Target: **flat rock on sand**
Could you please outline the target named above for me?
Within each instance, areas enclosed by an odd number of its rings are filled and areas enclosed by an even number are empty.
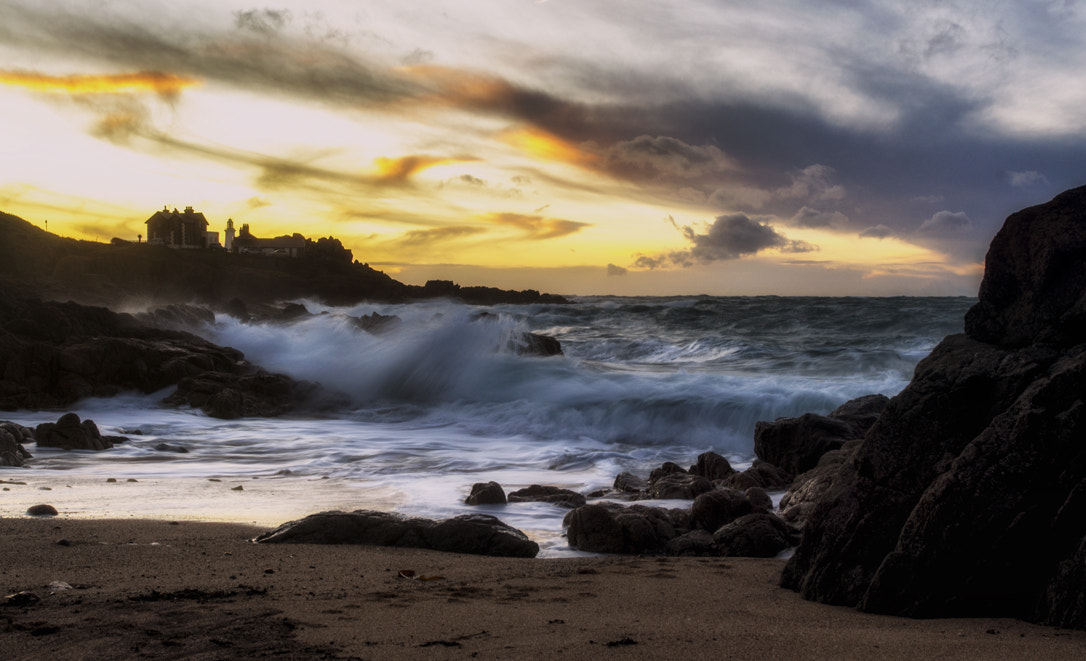
[[[1002,619],[915,620],[875,615],[804,601],[794,593],[776,587],[783,561],[761,559],[608,557],[557,559],[507,559],[367,546],[257,545],[248,541],[261,530],[229,523],[0,519],[0,583],[5,595],[29,590],[41,598],[34,605],[0,607],[0,627],[7,659],[260,658],[505,659],[698,658],[967,658],[988,659],[1084,658],[1086,634]],[[47,587],[58,580],[73,588],[61,590]]]

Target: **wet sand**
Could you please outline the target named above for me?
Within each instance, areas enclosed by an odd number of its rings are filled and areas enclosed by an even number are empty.
[[[518,560],[360,546],[256,545],[248,540],[266,528],[235,524],[150,520],[82,520],[61,518],[0,518],[0,587],[5,595],[28,590],[41,600],[26,606],[0,606],[0,624],[6,659],[222,659],[259,658],[462,659],[755,658],[1021,659],[1086,657],[1086,634],[998,618],[917,620],[872,615],[806,601],[776,585],[783,561],[727,558],[596,557]]]

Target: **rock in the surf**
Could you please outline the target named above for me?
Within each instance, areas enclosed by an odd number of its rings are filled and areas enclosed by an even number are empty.
[[[464,502],[469,505],[481,505],[506,504],[508,501],[504,490],[498,482],[492,481],[483,483],[481,482],[473,485],[469,494]]]
[[[531,486],[508,493],[508,502],[512,503],[521,502],[545,502],[572,509],[587,504],[585,496],[572,490],[554,486],[536,485]]]
[[[22,443],[34,441],[33,432],[29,429],[13,422],[0,422],[0,467],[20,467],[25,465],[26,461],[33,456],[26,450]]]
[[[54,423],[41,423],[35,429],[34,436],[39,447],[48,447],[61,448],[65,450],[93,450],[98,451],[108,449],[114,446],[112,437],[102,435],[93,420],[88,419],[82,420],[76,413],[65,413]]]

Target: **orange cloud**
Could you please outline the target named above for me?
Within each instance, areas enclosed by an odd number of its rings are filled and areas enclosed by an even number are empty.
[[[196,79],[161,72],[149,71],[130,73],[102,75],[81,75],[55,76],[33,72],[22,71],[0,70],[0,84],[22,87],[39,92],[77,94],[109,94],[135,92],[152,92],[166,96],[174,96],[185,88],[198,84]]]
[[[513,213],[490,213],[483,218],[487,221],[496,224],[519,228],[527,233],[527,238],[534,240],[541,240],[561,237],[578,232],[582,228],[589,226],[588,223],[563,219]]]
[[[536,128],[526,128],[507,132],[503,137],[504,141],[536,159],[563,162],[586,167],[595,164],[600,159],[596,155],[582,150],[572,143],[540,129]]]
[[[430,167],[446,163],[471,161],[478,160],[470,156],[442,157],[426,155],[410,155],[394,158],[381,157],[374,160],[377,180],[383,183],[402,183],[418,172]]]

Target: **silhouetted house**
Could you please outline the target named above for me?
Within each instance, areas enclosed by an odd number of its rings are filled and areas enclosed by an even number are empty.
[[[205,249],[218,243],[218,232],[207,232],[208,222],[203,213],[195,212],[190,205],[182,213],[176,209],[169,211],[167,207],[157,212],[146,221],[148,243],[156,245],[164,245],[175,248]]]
[[[243,224],[237,235],[232,241],[233,249],[241,253],[253,253],[273,256],[296,257],[302,256],[306,247],[305,237],[297,233],[291,236],[282,236],[268,239],[258,238],[252,235],[248,224]]]

